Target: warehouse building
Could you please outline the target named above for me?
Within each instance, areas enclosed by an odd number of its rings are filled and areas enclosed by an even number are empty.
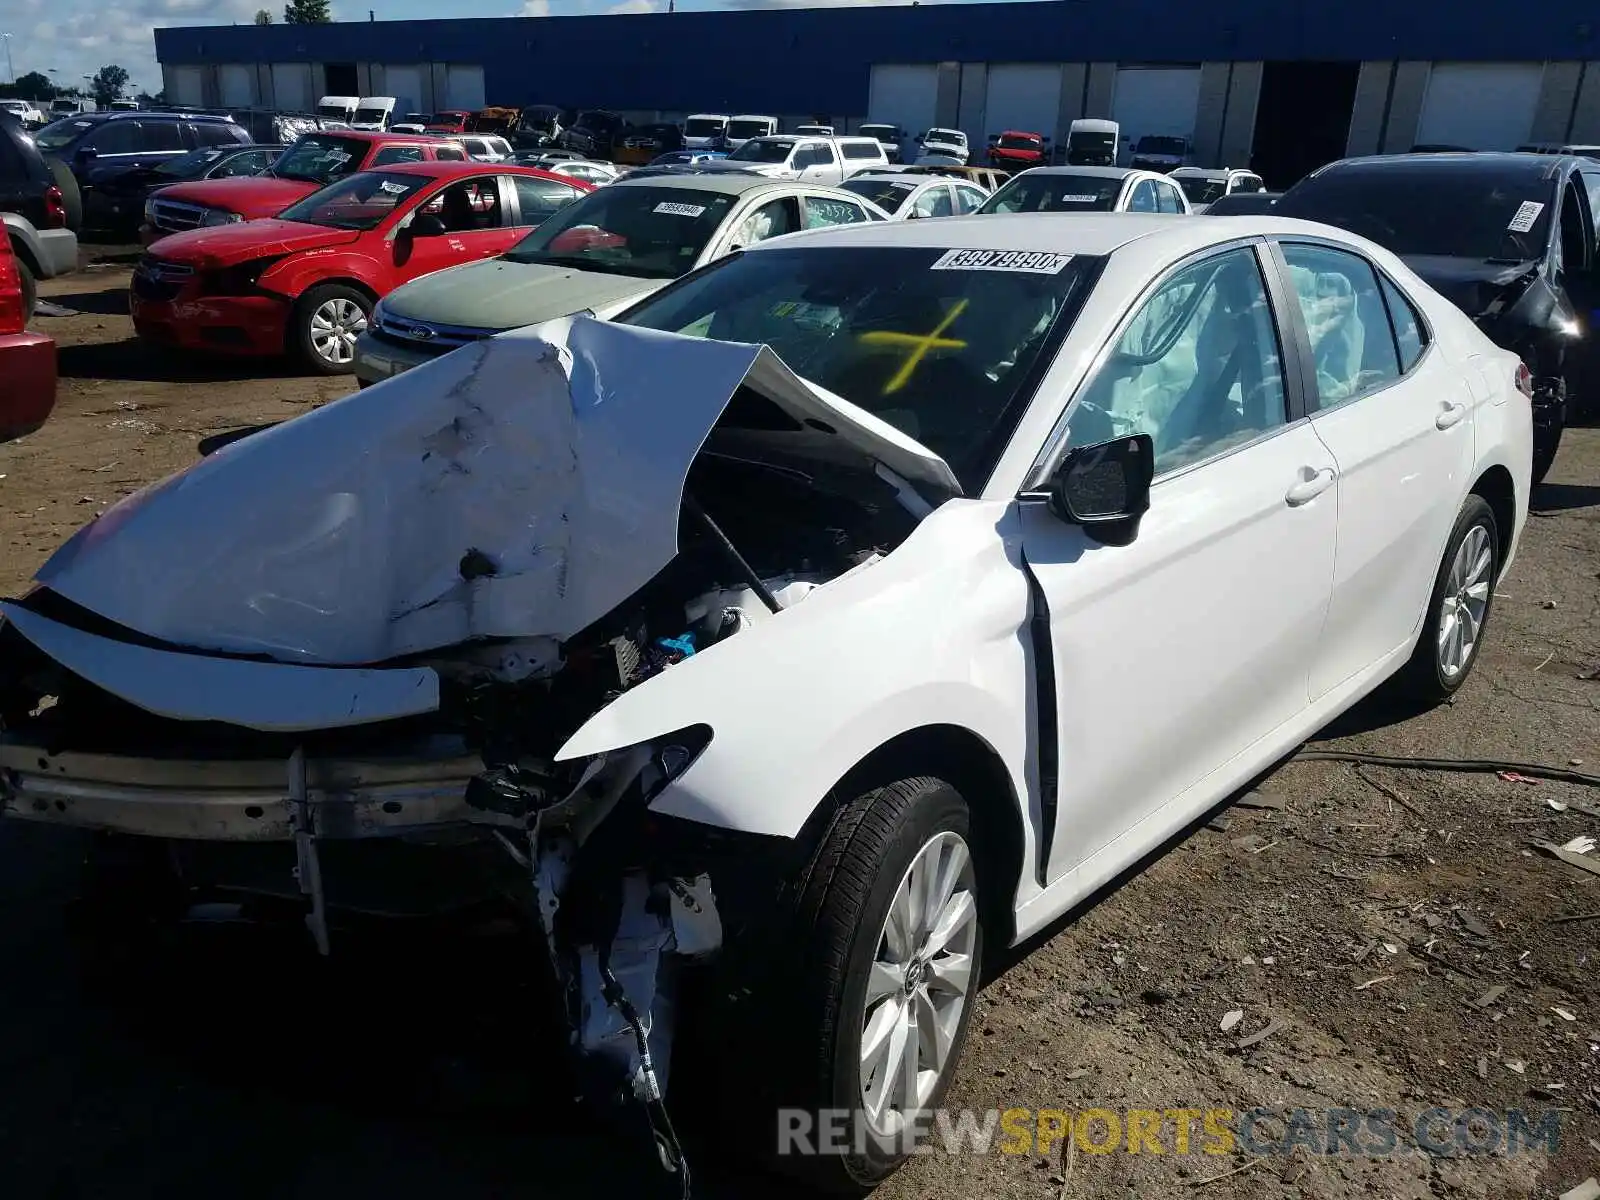
[[[1600,12],[1590,0],[1350,0],[1324,5],[1263,0],[1044,0],[1036,3],[938,4],[556,17],[175,28],[155,31],[167,98],[178,103],[306,109],[322,94],[393,95],[401,112],[537,103],[611,108],[637,119],[679,119],[694,111],[772,114],[791,124],[821,118],[852,128],[865,119],[894,122],[916,132],[937,124],[962,128],[976,146],[1005,128],[1035,131],[1060,141],[1071,121],[1084,116],[1116,119],[1130,143],[1148,134],[1187,137],[1201,165],[1251,165],[1271,182],[1288,183],[1314,165],[1348,154],[1404,151],[1419,143],[1505,150],[1526,142],[1600,141]]]

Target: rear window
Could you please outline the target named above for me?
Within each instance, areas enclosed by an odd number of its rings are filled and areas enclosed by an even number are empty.
[[[980,209],[981,213],[1113,211],[1123,186],[1123,178],[1049,174],[1023,174],[1015,177],[991,196]]]
[[[1226,194],[1227,180],[1202,177],[1178,177],[1176,180],[1192,204],[1209,204]]]

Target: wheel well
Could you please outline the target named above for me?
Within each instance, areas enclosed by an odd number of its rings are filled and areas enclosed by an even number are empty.
[[[1023,871],[1023,841],[1018,798],[1002,759],[988,743],[964,726],[934,725],[907,731],[886,742],[853,767],[831,791],[818,824],[801,836],[821,839],[838,807],[874,787],[903,778],[928,775],[943,779],[959,791],[969,805],[974,841],[982,875],[989,881],[980,897],[986,927],[1002,935],[1001,945],[1009,945],[1015,935],[1013,905],[1015,886]]]
[[[1497,535],[1497,561],[1503,570],[1510,547],[1515,523],[1516,506],[1513,480],[1508,470],[1502,466],[1496,465],[1488,468],[1473,485],[1471,493],[1480,496],[1490,507],[1495,519]]]
[[[14,255],[27,266],[31,274],[37,279],[42,278],[42,270],[26,242],[8,230],[7,235]]]
[[[297,298],[297,302],[316,288],[326,286],[343,286],[362,293],[375,305],[379,297],[373,288],[361,280],[354,278],[339,277],[318,280],[303,289]]]

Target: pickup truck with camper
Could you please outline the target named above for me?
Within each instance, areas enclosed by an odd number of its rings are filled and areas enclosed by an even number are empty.
[[[784,134],[751,138],[722,160],[700,164],[697,169],[707,171],[717,170],[752,172],[776,179],[799,180],[829,186],[837,186],[856,173],[879,169],[888,164],[882,146],[875,138],[865,137],[820,138]]]
[[[752,138],[777,134],[783,127],[778,117],[764,115],[740,114],[729,118],[723,138],[724,148],[730,151],[735,150],[746,141]]]

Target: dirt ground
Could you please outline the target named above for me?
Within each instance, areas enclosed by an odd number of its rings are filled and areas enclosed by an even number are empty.
[[[1198,1124],[1186,1155],[1166,1124],[1158,1153],[1096,1153],[1106,1125],[1048,1154],[937,1154],[916,1161],[878,1190],[881,1197],[1139,1197],[1554,1197],[1600,1171],[1600,877],[1537,852],[1530,844],[1600,834],[1600,790],[1571,783],[1293,761],[1260,786],[1266,807],[1237,806],[1183,838],[1038,941],[986,986],[949,1108],[1103,1110],[1306,1109],[1322,1143],[1329,1109],[1396,1109],[1400,1134],[1389,1155],[1280,1153],[1271,1120],[1225,1154],[1204,1153]],[[187,936],[157,956],[96,969],[68,950],[67,906],[77,882],[72,841],[15,823],[0,831],[0,1189],[7,1197],[499,1197],[650,1192],[611,1132],[590,1125],[558,1090],[526,1025],[530,983],[486,940],[373,940],[324,965],[304,948],[230,928]],[[39,319],[61,345],[62,395],[54,419],[33,437],[0,448],[0,593],[14,592],[62,538],[120,496],[192,460],[199,436],[302,412],[351,386],[244,367],[177,368],[138,349],[125,314],[126,266],[103,265],[42,289],[75,315]],[[1600,772],[1600,429],[1571,430],[1500,594],[1478,670],[1453,704],[1419,716],[1363,705],[1312,747],[1395,755],[1506,760]],[[1557,1118],[1559,1143],[1511,1155],[1426,1155],[1412,1145],[1412,1121],[1431,1107]],[[686,1113],[697,1196],[772,1193]]]

